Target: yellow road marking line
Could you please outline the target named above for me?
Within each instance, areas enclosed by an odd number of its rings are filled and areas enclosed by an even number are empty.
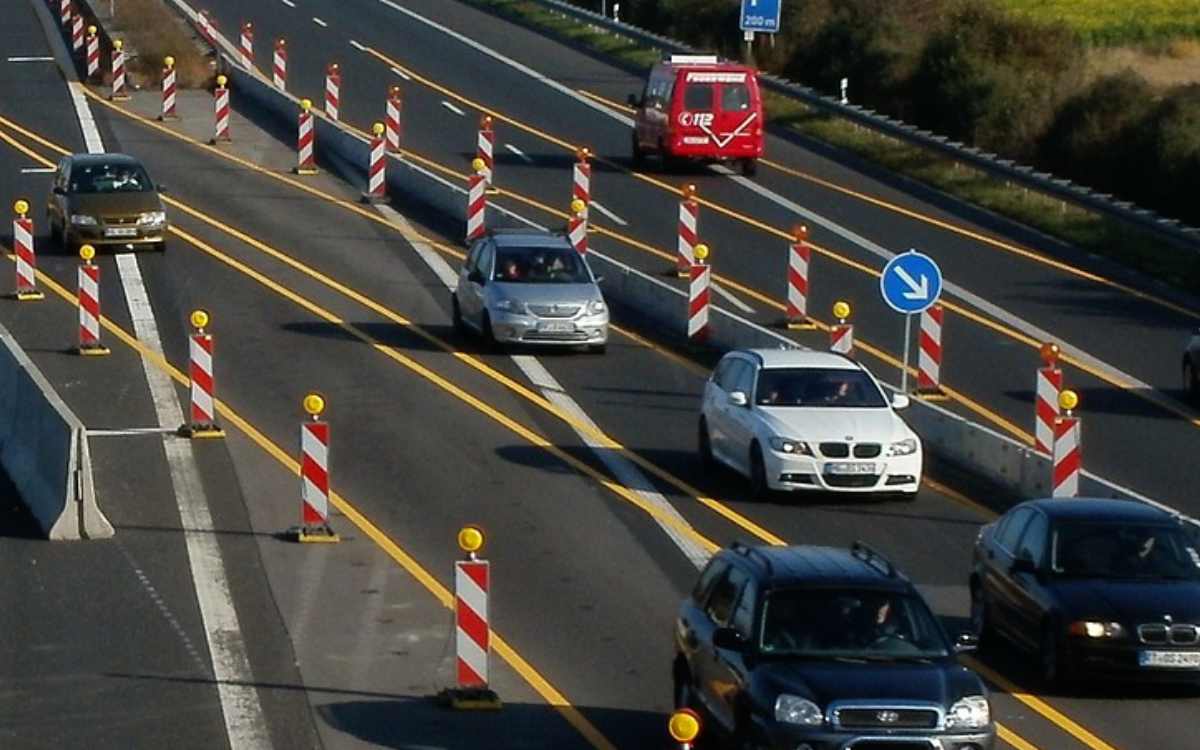
[[[1038,750],[1038,748],[1010,730],[1005,726],[997,722],[996,725],[998,738],[1011,746],[1016,750]]]
[[[616,750],[615,746],[559,691],[495,630],[491,630],[493,650],[597,750]],[[416,580],[444,607],[453,610],[454,598],[450,591],[348,500],[333,490],[330,494],[331,503],[352,523]],[[296,460],[220,399],[215,399],[215,407],[228,423],[239,430],[293,474],[299,475],[300,465]],[[149,349],[135,337],[102,315],[100,324],[119,340],[185,387],[190,384],[190,379],[158,353]],[[35,272],[40,281],[56,295],[73,306],[77,306],[77,297],[41,270]],[[10,253],[6,256],[15,264],[15,256]]]

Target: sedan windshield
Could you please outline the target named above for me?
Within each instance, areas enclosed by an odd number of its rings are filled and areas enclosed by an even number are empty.
[[[1157,579],[1200,579],[1200,557],[1193,543],[1182,530],[1174,526],[1117,524],[1071,521],[1056,525],[1052,537],[1052,565],[1055,573],[1066,576],[1105,578]]]
[[[523,248],[503,247],[498,249],[495,276],[496,280],[507,283],[530,283],[571,284],[590,283],[592,279],[579,253],[572,248]]]
[[[940,627],[924,603],[916,596],[886,591],[831,589],[778,590],[766,598],[763,608],[760,648],[763,653],[824,658],[881,659],[941,658],[948,655],[945,639]]]
[[[760,370],[756,393],[757,404],[763,406],[855,408],[877,408],[887,406],[882,393],[867,374],[859,370],[810,368],[802,369],[779,368]]]
[[[94,164],[92,165],[76,165],[71,171],[69,192],[77,194],[87,194],[133,192],[149,192],[155,189],[143,167],[127,164]]]

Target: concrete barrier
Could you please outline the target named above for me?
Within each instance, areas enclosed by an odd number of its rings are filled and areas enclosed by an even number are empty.
[[[0,325],[0,462],[13,482],[20,496],[50,540],[91,539],[112,537],[114,530],[97,505],[86,428],[63,401],[8,331]]]

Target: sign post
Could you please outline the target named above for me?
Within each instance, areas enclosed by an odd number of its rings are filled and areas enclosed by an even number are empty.
[[[881,295],[888,306],[905,316],[901,393],[907,393],[908,371],[910,356],[911,330],[912,315],[921,313],[938,301],[942,290],[943,282],[941,270],[933,259],[911,248],[907,253],[896,255],[886,264],[880,278]]]

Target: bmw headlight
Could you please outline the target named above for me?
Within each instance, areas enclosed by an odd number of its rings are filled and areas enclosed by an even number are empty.
[[[980,729],[987,727],[990,723],[990,708],[987,698],[981,695],[964,697],[952,705],[945,718],[945,726],[947,730]]]
[[[139,224],[149,226],[161,226],[166,220],[165,212],[161,211],[143,212],[139,218]]]
[[[607,308],[605,303],[601,300],[593,300],[588,306],[588,312],[591,314],[599,314],[605,312]]]
[[[1073,623],[1068,627],[1068,631],[1071,635],[1080,636],[1096,639],[1116,640],[1124,637],[1124,628],[1119,622],[1090,621],[1079,621]]]
[[[71,224],[75,226],[97,226],[97,221],[95,217],[89,215],[79,214],[73,214],[70,218]]]
[[[820,708],[813,702],[795,695],[781,694],[776,700],[774,710],[776,721],[806,726],[820,726],[823,722],[824,718]]]
[[[770,437],[769,442],[771,447],[774,451],[788,454],[803,455],[809,456],[813,455],[811,450],[805,442],[781,437]]]
[[[918,442],[916,438],[908,438],[893,443],[889,446],[888,453],[889,457],[905,456],[914,454],[918,448]]]
[[[523,303],[510,299],[499,299],[495,304],[496,309],[500,311],[517,314],[523,313],[525,309],[525,305]]]

